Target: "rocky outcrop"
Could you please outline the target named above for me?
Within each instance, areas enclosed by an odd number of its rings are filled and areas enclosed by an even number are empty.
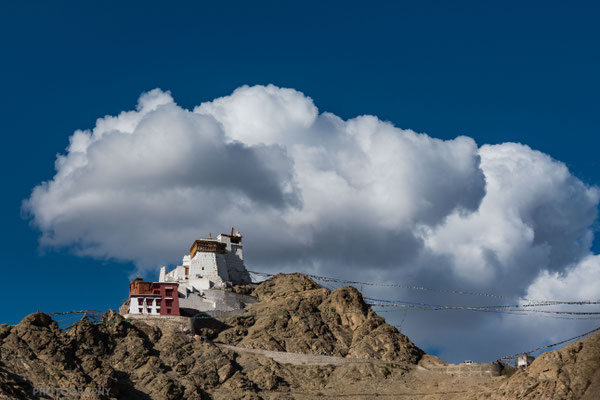
[[[126,320],[115,312],[108,312],[99,324],[83,320],[64,332],[50,316],[42,313],[31,314],[15,326],[0,325],[0,398],[37,398],[41,389],[76,389],[82,393],[67,392],[71,398],[102,399],[116,398],[149,399],[256,398],[263,391],[283,391],[311,387],[318,390],[320,382],[326,382],[335,367],[281,365],[267,358],[238,353],[220,348],[210,341],[201,340],[165,324],[159,327],[135,320]],[[230,318],[223,321],[207,320],[199,322],[200,327],[222,342],[252,348],[314,354],[325,354],[393,360],[414,363],[424,354],[405,337],[370,310],[354,288],[343,288],[332,292],[319,286],[304,275],[279,275],[251,290],[260,300],[246,312],[251,316]]]
[[[570,344],[559,350],[548,352],[541,355],[526,369],[517,372],[504,383],[500,387],[493,397],[499,399],[511,398],[528,399],[584,399],[591,400],[600,398],[600,333],[596,333],[586,339]]]
[[[230,318],[224,322],[231,327],[218,333],[217,340],[225,343],[249,348],[310,354],[319,354],[345,357],[349,355],[353,357],[391,361],[416,363],[424,353],[394,327],[388,324],[365,304],[360,293],[354,287],[345,287],[331,291],[318,285],[305,275],[299,274],[284,275],[280,274],[259,285],[252,294],[260,299],[258,303],[248,308],[246,317]]]
[[[191,336],[170,324],[152,326],[140,320],[127,320],[113,312],[106,313],[100,323],[81,321],[65,332],[50,316],[42,313],[31,314],[14,326],[0,324],[0,399],[68,398],[73,399],[301,399],[328,396],[356,398],[386,397],[446,399],[480,398],[493,399],[600,399],[600,334],[541,356],[525,371],[519,371],[511,377],[489,377],[451,376],[435,371],[446,364],[435,357],[427,355],[370,309],[355,288],[347,287],[331,291],[321,287],[302,274],[277,276],[257,286],[243,289],[260,299],[244,315],[220,320],[198,320],[199,328],[211,340],[202,340],[200,336]],[[284,361],[291,353],[311,354],[298,363]],[[45,397],[39,392],[53,389],[72,390],[62,394],[52,393]],[[270,358],[271,351],[286,352]],[[330,365],[322,361],[338,357]]]
[[[17,398],[37,398],[35,391],[78,389],[83,393],[85,398],[107,398],[124,397],[136,399],[160,398],[169,399],[181,398],[185,394],[189,398],[200,398],[204,392],[201,385],[186,385],[170,373],[179,361],[174,362],[175,346],[180,352],[187,347],[178,345],[189,340],[184,335],[175,333],[164,333],[143,323],[129,323],[115,313],[108,313],[102,322],[96,325],[82,321],[67,332],[62,332],[47,314],[36,313],[30,315],[14,327],[3,327],[0,344],[0,372],[13,378],[6,380],[1,377],[0,395],[13,399],[17,392]],[[197,358],[198,368],[206,367],[230,362],[225,356],[219,357],[220,351],[206,346],[192,349],[187,342],[188,351],[212,355]],[[162,348],[167,348],[169,357],[160,357]],[[209,387],[210,378],[206,377],[205,387]],[[99,392],[99,388],[107,389],[108,394]],[[70,397],[78,397],[67,391]]]

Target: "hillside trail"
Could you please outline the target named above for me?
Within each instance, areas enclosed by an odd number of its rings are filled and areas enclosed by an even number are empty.
[[[234,351],[238,353],[242,353],[260,355],[267,357],[280,364],[305,365],[316,365],[314,366],[331,365],[360,364],[403,364],[410,365],[407,363],[393,362],[370,358],[366,359],[359,358],[309,354],[289,352],[273,351],[258,349],[253,349],[237,346],[229,345],[221,343],[212,343],[218,347]],[[424,370],[424,367],[417,367]]]

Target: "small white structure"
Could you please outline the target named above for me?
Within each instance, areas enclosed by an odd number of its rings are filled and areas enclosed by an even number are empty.
[[[239,232],[235,233],[232,227],[231,235],[221,234],[215,239],[211,237],[194,241],[188,254],[183,257],[182,264],[167,273],[164,265],[160,269],[159,282],[178,282],[179,300],[179,306],[183,313],[191,314],[195,311],[225,311],[243,308],[247,302],[251,302],[253,298],[222,290],[233,284],[244,284],[251,283],[251,278],[244,264],[243,253],[242,236]]]
[[[535,358],[534,357],[527,354],[518,357],[517,360],[517,368],[522,369],[523,369],[527,367],[533,362]]]

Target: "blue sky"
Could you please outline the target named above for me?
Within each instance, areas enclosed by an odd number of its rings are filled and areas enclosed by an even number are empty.
[[[15,323],[33,310],[55,311],[117,307],[127,296],[127,286],[134,264],[74,256],[69,249],[49,249],[38,246],[39,232],[21,212],[22,201],[29,197],[34,186],[53,177],[56,154],[64,152],[75,129],[92,129],[98,118],[134,108],[140,93],[156,88],[171,91],[176,102],[185,109],[227,94],[242,85],[270,85],[293,88],[311,97],[319,109],[347,119],[370,113],[401,128],[422,132],[442,140],[462,135],[471,136],[479,145],[512,142],[524,143],[565,163],[573,175],[590,185],[600,185],[597,149],[599,143],[600,69],[598,5],[586,1],[570,7],[564,2],[466,2],[417,1],[413,2],[179,2],[174,5],[163,2],[23,2],[0,5],[1,69],[4,93],[1,101],[4,148],[2,163],[5,190],[0,202],[2,217],[2,270],[5,297],[15,303],[0,310],[0,322]],[[600,250],[596,239],[592,250]]]

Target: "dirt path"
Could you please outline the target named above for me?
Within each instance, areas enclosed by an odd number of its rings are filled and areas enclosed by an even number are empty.
[[[231,350],[239,353],[254,354],[262,355],[272,359],[276,362],[281,364],[304,365],[333,365],[358,364],[391,364],[389,362],[373,359],[364,359],[321,355],[317,355],[298,353],[271,351],[259,349],[251,349],[224,344],[214,343],[218,347]]]
[[[436,400],[484,399],[494,392],[504,379],[503,377],[465,376],[451,375],[422,367],[404,364],[398,369],[399,364],[376,360],[282,352],[246,348],[224,344],[214,343],[217,347],[242,354],[267,357],[278,363],[308,367],[322,367],[326,365],[337,367],[331,370],[330,375],[317,381],[312,378],[303,383],[302,390],[298,387],[281,390],[262,390],[259,395],[266,400],[305,400],[318,398],[345,399],[370,399],[374,398]],[[215,398],[219,400],[230,399],[233,393],[225,391],[218,394]],[[298,370],[298,379],[303,375],[302,370]]]

